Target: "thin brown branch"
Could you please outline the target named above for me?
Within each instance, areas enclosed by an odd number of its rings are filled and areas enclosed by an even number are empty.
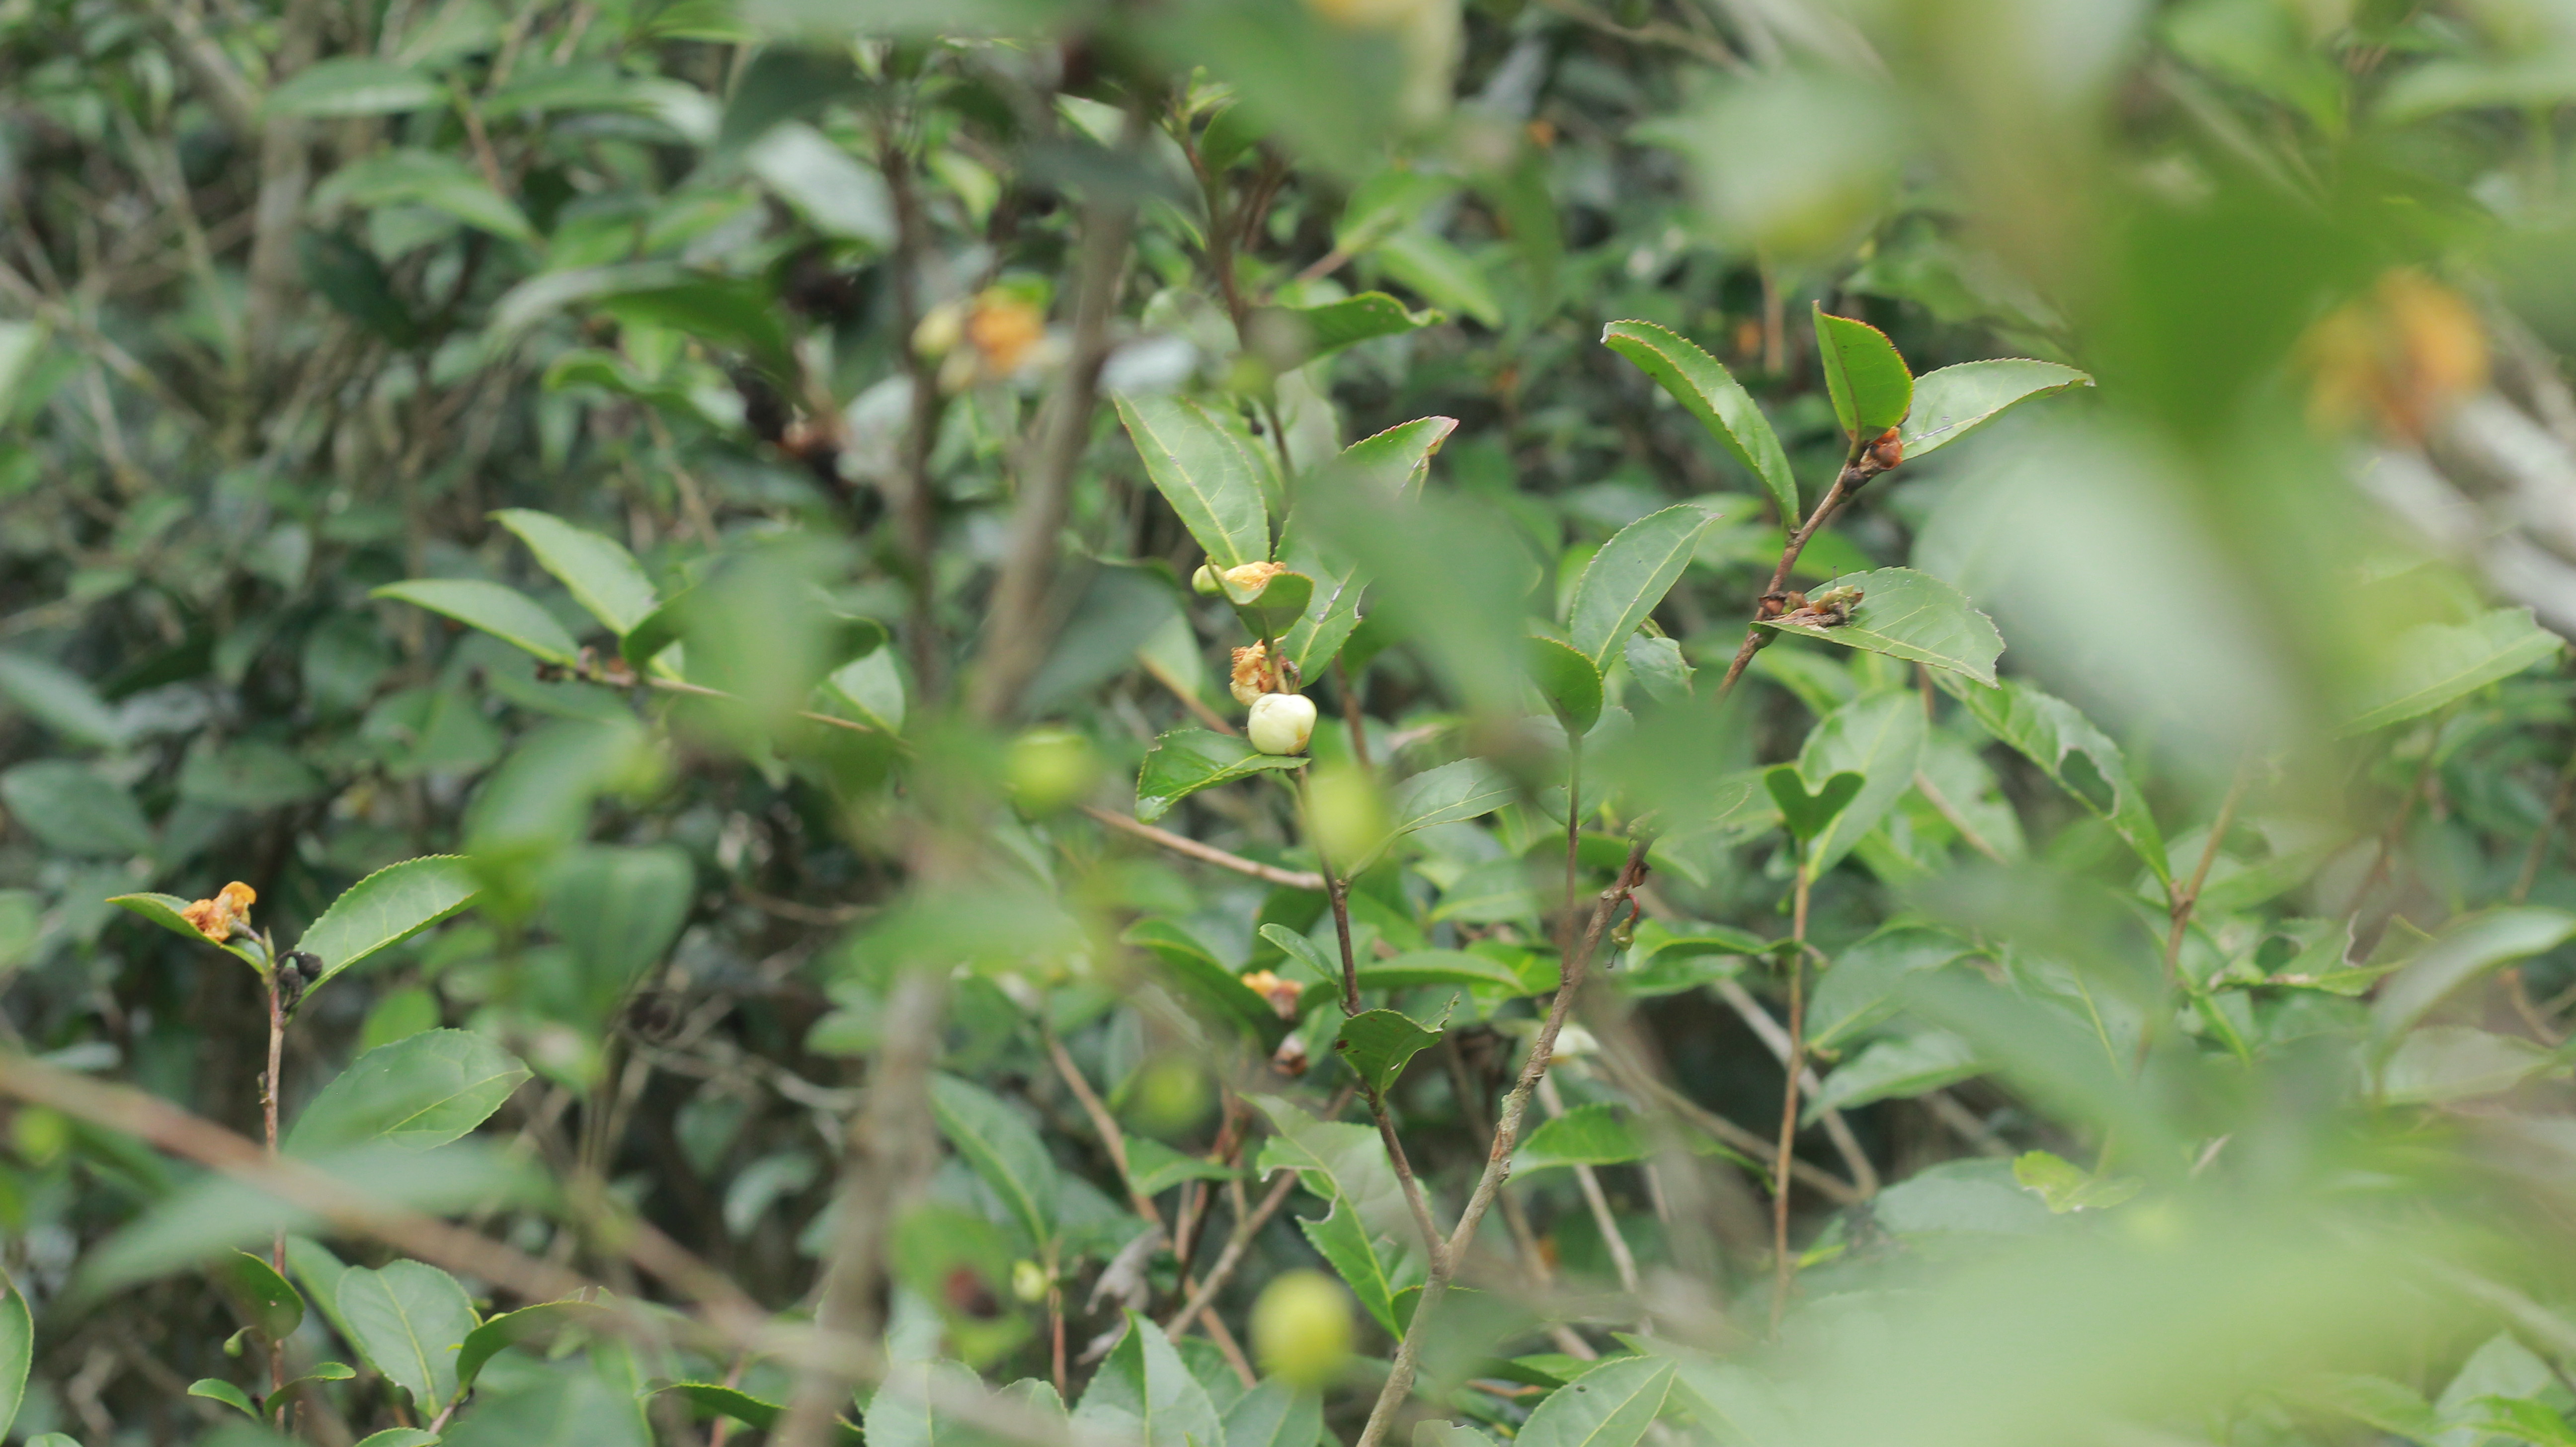
[[[1622,1287],[1634,1297],[1641,1291],[1637,1263],[1611,1208],[1595,1168],[1587,1163],[1577,1162],[1574,1168],[1579,1190],[1610,1254]],[[1538,1086],[1538,1095],[1542,1106],[1551,1118],[1561,1116],[1565,1110],[1561,1094],[1553,1077],[1542,1077]]]
[[[1622,1085],[1633,1092],[1650,1095],[1683,1120],[1735,1150],[1757,1159],[1767,1152],[1771,1143],[1758,1133],[1713,1112],[1633,1062],[1605,1056]],[[1851,1184],[1807,1162],[1793,1159],[1791,1165],[1796,1179],[1838,1205],[1850,1205],[1864,1198]]]
[[[1979,832],[1924,772],[1918,770],[1913,779],[1914,788],[1959,834],[1976,852],[1995,864],[2008,865],[2011,861]]]
[[[2549,844],[2554,840],[2572,802],[2576,802],[2576,751],[2572,751],[2561,770],[2558,784],[2541,826],[2534,832],[2509,897],[2512,903],[2519,904],[2526,901],[2546,857]]]
[[[1402,1403],[1410,1396],[1423,1344],[1460,1259],[1509,1173],[1512,1153],[1529,1100],[1551,1061],[1554,1045],[1579,995],[1609,918],[1644,877],[1646,841],[1635,842],[1618,877],[1600,895],[1579,951],[1565,961],[1561,983],[1534,1039],[1522,1072],[1500,1108],[1487,1162],[1444,1251],[1433,1261],[1409,1327],[1399,1345],[1388,1376],[1358,1440],[1357,1447],[1381,1447]]]
[[[2180,951],[2203,887],[2233,821],[2233,817],[2250,781],[2252,759],[2250,754],[2239,761],[2196,864],[2187,882],[2178,891],[2168,884],[2168,930],[2162,953],[2161,991],[2169,996],[2177,983]],[[2161,1000],[2141,1021],[2134,1068],[2143,1069],[2154,1043],[2164,1006]],[[2433,766],[2428,758],[2426,772]]]
[[[1168,691],[1201,722],[1213,731],[1230,736],[1239,736],[1240,730],[1160,663],[1148,657],[1139,656],[1138,661],[1145,672]]]
[[[1084,804],[1082,812],[1101,823],[1190,858],[1288,888],[1324,893],[1327,886],[1323,876],[1312,872],[1289,870],[1251,860],[1115,812]]]
[[[1163,1323],[1166,1334],[1177,1335],[1187,1330],[1190,1322],[1208,1309],[1214,1298],[1231,1277],[1253,1239],[1277,1211],[1299,1179],[1294,1171],[1282,1171],[1250,1216],[1239,1220],[1217,1259],[1210,1265],[1207,1276],[1189,1296],[1182,1307]]]
[[[946,659],[936,611],[935,564],[939,504],[931,483],[930,458],[936,443],[944,401],[934,361],[911,344],[923,314],[919,273],[932,244],[931,223],[919,200],[911,151],[894,142],[890,120],[878,156],[895,212],[896,244],[889,261],[896,307],[896,333],[910,388],[895,507],[904,549],[909,603],[908,644],[917,684],[926,698],[940,696]]]

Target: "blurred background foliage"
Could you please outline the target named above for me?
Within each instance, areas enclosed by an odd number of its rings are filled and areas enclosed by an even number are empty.
[[[493,1097],[374,1189],[670,1312],[713,1298],[635,1242],[644,1222],[763,1312],[889,1331],[884,1359],[826,1370],[680,1329],[537,1334],[462,1380],[388,1357],[341,1269],[463,1330],[546,1294],[465,1270],[451,1292],[362,1232],[296,1241],[285,1361],[360,1363],[306,1390],[291,1429],[326,1444],[418,1427],[477,1442],[822,1441],[837,1406],[880,1447],[974,1436],[1279,1447],[1362,1437],[1426,1262],[1358,1083],[1380,1092],[1443,1229],[1467,1200],[1569,936],[1639,834],[1653,870],[1568,1026],[1506,1184],[1391,1427],[1415,1440],[2103,1443],[2576,1442],[2571,1103],[2576,725],[2559,637],[2576,627],[2576,210],[2560,156],[2576,91],[2576,5],[2547,0],[6,0],[0,23],[0,1049],[258,1133],[267,1008],[252,977],[104,901],[248,882],[281,944],[371,871],[422,854],[463,855],[476,906],[315,992],[285,1040],[290,1121],[367,1050],[428,1039]],[[258,1430],[191,1379],[260,1383],[241,1287],[204,1266],[276,1218],[104,1113],[0,1103],[0,1261],[35,1321],[19,1435],[137,1444]],[[1816,308],[1881,328],[1912,369],[2026,356],[2091,376],[1958,442],[1910,418],[1908,452],[1798,554],[1801,589],[1865,573],[1991,614],[2002,662],[1782,634],[1731,693],[1716,686],[1793,527],[1851,455],[1808,320]],[[1303,671],[1321,713],[1305,775],[1222,754],[1239,610],[1189,584],[1224,525],[1173,506],[1201,478],[1255,502],[1249,561],[1273,556],[1368,600]],[[1605,645],[1578,782],[1525,663],[1608,538],[1681,502],[1707,511],[1670,590]],[[1601,343],[1618,320],[1691,338],[1753,394],[1785,474]],[[1369,1075],[1338,1060],[1334,921],[1314,870],[1351,861],[1351,945],[1413,1029]],[[1767,1212],[1791,1014],[1807,1059],[1783,1321]],[[1780,813],[1847,771],[1864,783],[1821,834]],[[1027,1412],[962,1426],[921,1406],[940,1384]],[[1049,1378],[1075,1415],[974,1392]],[[1215,1271],[1204,1335],[1179,1315]]]

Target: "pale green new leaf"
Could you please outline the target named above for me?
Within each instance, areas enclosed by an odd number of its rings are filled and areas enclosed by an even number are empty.
[[[1413,1055],[1441,1039],[1441,1029],[1426,1027],[1399,1012],[1388,1009],[1367,1010],[1346,1020],[1336,1037],[1333,1049],[1372,1092],[1383,1094],[1401,1074]]]
[[[2090,376],[2073,368],[2037,360],[2012,358],[1968,362],[1938,369],[1915,379],[1911,410],[1900,429],[1904,460],[1912,461],[1943,447],[2022,402],[2094,383]]]
[[[1812,309],[1821,362],[1835,414],[1846,435],[1867,442],[1903,421],[1912,406],[1914,384],[1909,370],[1889,338],[1868,323],[1825,313],[1818,302]]]

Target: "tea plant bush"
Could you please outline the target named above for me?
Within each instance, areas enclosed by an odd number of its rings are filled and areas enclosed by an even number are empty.
[[[2576,723],[2561,636],[2576,625],[2576,290],[2560,149],[2576,87],[2576,16],[2545,0],[1168,0],[18,1],[0,19],[0,1431],[30,1442],[1262,1447],[2419,1442],[2576,1442],[2569,1007],[2576,1006]]]

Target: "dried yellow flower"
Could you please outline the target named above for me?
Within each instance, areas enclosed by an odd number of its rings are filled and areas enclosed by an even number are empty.
[[[1229,691],[1238,703],[1249,707],[1264,695],[1275,690],[1277,682],[1276,670],[1270,658],[1266,644],[1258,642],[1233,649]]]
[[[1017,371],[1031,349],[1045,336],[1044,315],[1026,300],[995,288],[979,295],[964,324],[965,337],[981,357],[986,376],[1004,377]]]
[[[1285,980],[1268,970],[1248,972],[1241,976],[1241,982],[1263,998],[1283,1020],[1294,1022],[1298,1016],[1298,1007],[1303,991],[1294,981]]]
[[[237,928],[248,929],[248,909],[256,900],[256,892],[245,883],[236,881],[226,884],[214,898],[196,901],[183,908],[182,917],[208,939],[219,944],[229,942]]]

